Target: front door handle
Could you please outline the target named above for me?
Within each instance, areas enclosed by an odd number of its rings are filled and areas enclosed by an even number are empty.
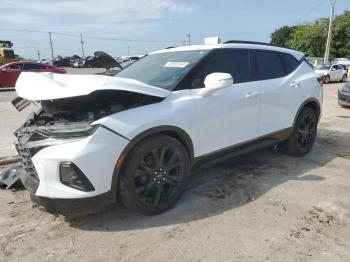
[[[250,92],[246,94],[245,97],[245,98],[249,99],[257,97],[259,94],[256,92]]]

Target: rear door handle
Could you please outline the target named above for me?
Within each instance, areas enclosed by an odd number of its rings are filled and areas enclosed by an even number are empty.
[[[294,81],[290,83],[290,86],[296,88],[298,88],[300,84],[299,82],[295,81]]]
[[[256,92],[250,92],[246,94],[245,97],[245,98],[249,99],[257,97],[259,94]]]

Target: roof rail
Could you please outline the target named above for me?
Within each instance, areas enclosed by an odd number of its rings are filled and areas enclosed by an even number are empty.
[[[243,44],[253,44],[269,46],[277,47],[281,48],[290,49],[290,48],[278,45],[262,42],[253,41],[237,40],[228,40],[230,41],[226,41],[222,44],[230,44],[234,43]]]

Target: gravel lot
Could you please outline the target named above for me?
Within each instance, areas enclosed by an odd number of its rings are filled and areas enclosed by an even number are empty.
[[[191,183],[185,195],[173,209],[161,215],[150,217],[141,216],[130,212],[119,204],[109,210],[102,213],[82,218],[70,219],[60,216],[55,216],[32,209],[27,192],[0,190],[0,261],[79,261],[235,261],[350,261],[350,109],[338,107],[336,94],[340,84],[324,85],[325,99],[323,116],[320,124],[317,142],[310,154],[303,158],[294,158],[272,150],[264,150],[214,166],[194,170]]]

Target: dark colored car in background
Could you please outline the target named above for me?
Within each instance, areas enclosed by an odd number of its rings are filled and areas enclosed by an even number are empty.
[[[95,56],[89,56],[87,57],[86,57],[83,63],[83,67],[86,68],[104,68],[104,66],[97,60]]]
[[[346,82],[338,91],[338,101],[339,105],[346,107],[350,107],[350,82]]]
[[[19,76],[21,72],[48,72],[64,74],[67,72],[64,69],[55,67],[55,66],[50,65],[41,63],[31,62],[15,62],[13,63],[9,63],[4,65],[0,67],[0,87],[14,87]]]

